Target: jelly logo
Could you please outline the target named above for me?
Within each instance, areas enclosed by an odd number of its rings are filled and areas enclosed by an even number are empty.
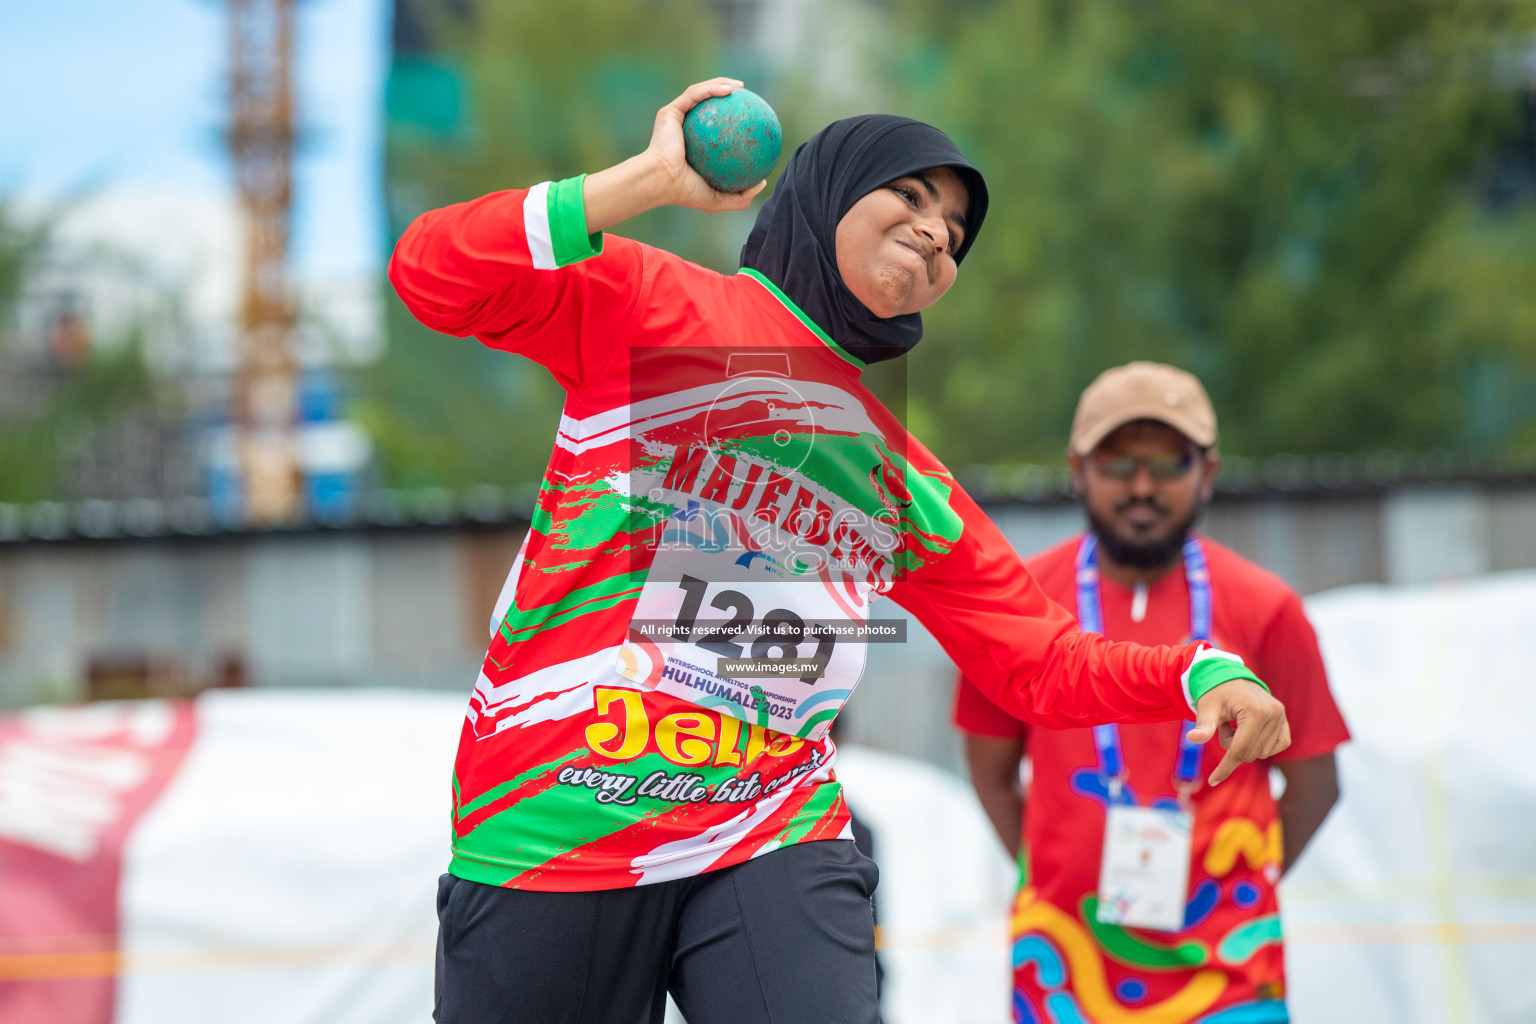
[[[595,689],[595,710],[600,719],[586,727],[585,742],[594,752],[611,761],[629,761],[652,749],[666,760],[682,766],[740,766],[754,762],[760,756],[785,757],[798,751],[806,740],[744,723],[737,719],[694,710],[669,714],[652,724],[640,691],[602,687]]]

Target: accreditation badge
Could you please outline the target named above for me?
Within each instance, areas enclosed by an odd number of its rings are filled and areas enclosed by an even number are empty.
[[[1192,815],[1189,811],[1115,804],[1108,807],[1099,885],[1097,918],[1100,922],[1161,931],[1177,931],[1183,927],[1191,865]]]

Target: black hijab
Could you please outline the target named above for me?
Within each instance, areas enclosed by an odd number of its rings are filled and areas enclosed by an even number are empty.
[[[956,169],[969,193],[965,235],[955,257],[958,264],[971,247],[985,217],[989,197],[982,177],[944,132],[918,121],[891,115],[866,115],[835,121],[799,147],[786,166],[771,197],[762,208],[741,254],[741,264],[766,276],[847,351],[867,364],[903,355],[922,339],[922,317],[915,313],[884,319],[875,316],[849,291],[838,272],[835,250],[836,226],[852,206],[869,193],[900,178],[940,165]]]

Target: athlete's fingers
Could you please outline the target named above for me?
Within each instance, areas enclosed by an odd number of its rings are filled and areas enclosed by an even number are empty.
[[[1242,709],[1237,712],[1236,726],[1232,733],[1226,753],[1209,780],[1213,786],[1224,780],[1240,764],[1257,760],[1268,755],[1274,747],[1281,723],[1268,713],[1267,709],[1252,710]]]
[[[1255,760],[1270,758],[1287,748],[1290,744],[1290,731],[1288,721],[1283,717],[1257,735],[1256,743],[1254,748],[1256,753]]]
[[[745,85],[741,80],[725,77],[718,77],[691,85],[681,94],[663,108],[661,112],[676,116],[679,123],[684,115],[694,106],[708,98],[728,95],[737,88],[741,88]]]
[[[716,96],[728,95],[736,88],[742,87],[743,83],[739,80],[720,77],[691,85],[675,99],[658,110],[653,129],[651,148],[673,150],[669,156],[679,161],[682,157],[682,125],[687,112],[703,100]]]
[[[718,212],[747,209],[755,197],[763,191],[767,183],[765,179],[748,189],[738,192],[727,192],[711,189],[713,204],[709,209],[713,212]]]
[[[1229,749],[1207,780],[1208,784],[1213,787],[1226,779],[1242,762],[1233,752]]]
[[[1264,689],[1247,680],[1235,680],[1217,686],[1202,697],[1197,706],[1197,726],[1187,735],[1192,742],[1204,742],[1217,737],[1227,752],[1208,780],[1214,785],[1225,779],[1239,764],[1270,756],[1288,744],[1288,727],[1283,706]]]
[[[1209,778],[1210,785],[1215,786],[1229,776],[1240,764],[1253,760],[1252,751],[1256,745],[1255,733],[1264,727],[1261,723],[1245,723],[1240,720],[1233,732],[1222,760]]]
[[[1216,786],[1231,774],[1243,761],[1235,752],[1229,749],[1208,779],[1209,785]]]
[[[1201,698],[1196,707],[1196,727],[1187,734],[1188,742],[1202,744],[1211,740],[1215,735],[1222,720],[1220,717],[1222,702],[1214,696],[1219,686]]]

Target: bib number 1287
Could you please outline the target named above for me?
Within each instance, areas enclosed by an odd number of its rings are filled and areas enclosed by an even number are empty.
[[[752,598],[738,590],[722,589],[710,600],[710,607],[730,614],[725,622],[713,628],[697,626],[697,620],[710,585],[707,581],[684,574],[677,585],[685,594],[671,631],[671,640],[692,644],[719,657],[739,660],[744,657],[764,661],[780,661],[800,659],[800,645],[809,639],[817,644],[812,659],[823,670],[836,646],[835,636],[826,625],[807,625],[801,616],[788,609],[774,608],[764,613],[758,622]],[[732,641],[750,633],[757,633],[748,653],[744,645]],[[799,677],[806,684],[815,685],[817,673]]]

